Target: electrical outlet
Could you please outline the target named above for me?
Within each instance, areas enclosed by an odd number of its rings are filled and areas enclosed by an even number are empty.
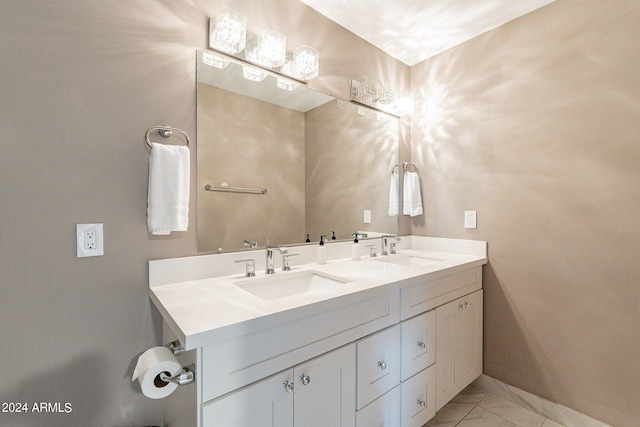
[[[477,227],[477,220],[476,216],[477,212],[475,211],[465,211],[464,222],[464,227],[468,229],[476,229]]]
[[[82,257],[103,256],[103,224],[77,224],[76,228],[77,246],[77,257]]]
[[[84,231],[84,250],[86,251],[91,250],[95,250],[97,247],[97,241],[96,234],[95,230],[88,230]]]

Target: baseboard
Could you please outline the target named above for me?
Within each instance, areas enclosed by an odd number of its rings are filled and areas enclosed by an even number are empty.
[[[613,427],[608,424],[604,423],[572,409],[539,397],[515,387],[506,384],[489,376],[483,374],[472,383],[480,388],[506,400],[511,401],[568,427]]]

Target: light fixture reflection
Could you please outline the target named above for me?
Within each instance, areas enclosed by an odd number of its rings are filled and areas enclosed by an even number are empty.
[[[221,55],[213,54],[204,51],[202,59],[205,64],[221,69],[225,69],[230,63],[228,59]]]
[[[242,66],[243,73],[243,77],[248,80],[257,82],[262,81],[266,78],[267,74],[254,67],[247,65]],[[258,47],[257,42],[253,41],[246,46],[245,51],[245,58],[251,62],[258,63]]]

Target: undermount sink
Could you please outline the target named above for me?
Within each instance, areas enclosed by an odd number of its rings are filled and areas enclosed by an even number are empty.
[[[410,267],[419,267],[437,264],[446,260],[443,258],[427,257],[423,256],[403,255],[397,255],[399,256],[382,257],[378,260],[382,262],[388,263]]]
[[[350,280],[330,275],[316,271],[301,271],[303,272],[288,273],[260,278],[254,278],[236,282],[234,284],[244,290],[264,300],[268,301],[305,293],[315,291],[329,289],[338,285],[350,282]]]

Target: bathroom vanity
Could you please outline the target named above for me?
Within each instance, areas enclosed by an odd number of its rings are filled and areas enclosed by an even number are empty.
[[[420,427],[435,415],[436,411],[482,373],[482,266],[487,262],[485,242],[406,236],[397,245],[397,254],[364,258],[354,262],[349,257],[350,243],[328,243],[329,263],[315,264],[315,245],[289,248],[289,253],[297,253],[290,272],[277,267],[275,275],[264,273],[265,250],[150,261],[150,297],[164,318],[164,342],[179,340],[187,352],[177,358],[183,365],[195,364],[196,382],[179,388],[165,400],[165,424],[172,427],[321,426],[387,426]],[[255,260],[256,277],[245,277],[244,260]],[[381,238],[365,242],[381,249]]]

